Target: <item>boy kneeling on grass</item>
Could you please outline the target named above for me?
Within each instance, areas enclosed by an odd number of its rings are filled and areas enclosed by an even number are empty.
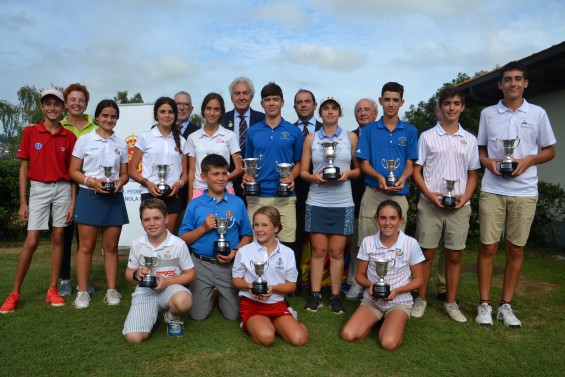
[[[125,274],[128,282],[138,284],[135,291],[132,295],[131,307],[125,322],[123,332],[126,341],[130,343],[142,343],[150,337],[152,328],[157,320],[159,310],[165,310],[164,319],[167,324],[167,332],[169,336],[178,337],[184,335],[183,323],[178,316],[188,313],[192,306],[192,294],[185,286],[194,281],[196,276],[193,263],[187,247],[184,241],[170,233],[166,228],[169,218],[165,204],[161,199],[151,198],[142,202],[140,208],[141,221],[146,234],[133,242]],[[153,269],[153,274],[157,277],[157,286],[153,289],[146,287],[140,287],[139,283],[152,272],[143,265],[142,257],[157,257],[159,261]]]

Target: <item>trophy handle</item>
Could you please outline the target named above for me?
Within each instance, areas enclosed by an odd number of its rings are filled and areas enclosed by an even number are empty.
[[[258,164],[256,165],[259,165],[259,162],[262,161],[262,162],[261,166],[257,166],[257,170],[260,170],[263,166],[265,162],[265,159],[263,154],[260,154],[259,158],[258,159]]]
[[[399,167],[400,163],[400,158],[397,158],[395,162],[395,170]]]
[[[265,262],[265,267],[264,271],[267,271],[269,267],[269,262],[267,262],[269,261]]]
[[[228,229],[232,228],[235,223],[235,217],[233,216],[232,215],[228,221]],[[230,224],[231,221],[231,226]]]
[[[384,157],[381,161],[381,163],[383,167],[383,168],[387,169],[386,159],[385,161]]]
[[[515,139],[515,143],[514,148],[516,148],[520,145],[520,141],[521,141],[519,137],[518,137]],[[516,145],[516,141],[517,139],[517,143]]]
[[[390,270],[393,268],[394,268],[396,262],[396,258],[393,258],[393,259],[389,261],[389,263],[392,262],[392,266],[389,267],[389,271]]]
[[[278,162],[276,159],[274,163],[276,171],[280,173],[280,170],[278,166]]]

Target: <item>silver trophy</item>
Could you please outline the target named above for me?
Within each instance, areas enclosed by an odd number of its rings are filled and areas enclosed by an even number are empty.
[[[252,282],[252,293],[256,295],[268,294],[268,286],[266,281],[261,277],[268,268],[269,264],[266,262],[258,262],[250,261],[251,268],[253,266],[255,273],[259,276],[256,280]]]
[[[396,184],[398,180],[396,176],[394,175],[394,171],[399,167],[400,163],[400,159],[398,158],[395,160],[388,160],[382,159],[382,166],[389,171],[389,175],[386,178],[386,185],[392,187]]]
[[[155,288],[158,284],[157,278],[154,274],[154,268],[159,265],[160,261],[158,257],[141,256],[139,261],[142,266],[149,268],[150,272],[147,276],[146,274],[139,284],[140,287]]]
[[[106,180],[102,182],[102,187],[103,187],[105,191],[111,192],[115,191],[115,183],[109,178],[117,172],[117,167],[114,165],[109,166],[101,165],[100,164],[99,168],[106,178]]]
[[[159,183],[157,185],[161,195],[165,196],[169,195],[172,191],[170,187],[166,182],[167,177],[169,173],[173,168],[173,164],[153,164],[152,167],[159,179]]]
[[[336,157],[337,153],[337,147],[340,141],[340,140],[336,141],[326,141],[318,143],[318,150],[321,146],[323,150],[323,155],[328,162],[328,166],[323,169],[322,176],[323,180],[337,180],[340,175],[340,168],[334,165],[334,161]]]
[[[265,157],[262,155],[260,155],[259,158],[243,158],[239,157],[243,163],[243,170],[247,173],[253,176],[263,167],[258,165],[259,161]],[[257,182],[245,183],[245,195],[250,196],[256,196],[260,194],[260,188]]]
[[[219,254],[225,256],[229,255],[231,251],[230,242],[224,238],[228,231],[235,223],[235,218],[232,216],[228,218],[220,218],[216,217],[216,229],[219,237],[214,243],[214,253]]]
[[[511,158],[515,148],[517,148],[520,143],[520,139],[518,137],[515,139],[496,139],[496,143],[502,144],[504,150],[505,156],[504,160],[500,162],[499,168],[498,169],[501,174],[506,176],[510,176],[516,170],[518,163]]]
[[[369,266],[376,271],[378,277],[378,281],[373,284],[373,288],[371,293],[373,297],[378,298],[385,298],[389,297],[390,293],[390,285],[384,282],[384,278],[388,272],[389,268],[389,264],[392,262],[391,268],[393,267],[396,261],[395,259],[391,260],[381,259],[369,259]]]
[[[294,166],[294,163],[278,163],[278,161],[275,161],[275,167],[276,169],[280,174],[281,179],[286,178],[289,176]],[[286,197],[286,196],[290,196],[291,192],[292,191],[288,188],[289,184],[283,183],[279,183],[278,190],[278,195]]]
[[[459,179],[455,180],[447,180],[444,178],[442,178],[442,182],[443,186],[447,189],[447,195],[442,196],[441,202],[444,207],[449,208],[454,208],[460,200],[460,199],[456,198],[452,193],[455,187],[455,186],[459,181]]]

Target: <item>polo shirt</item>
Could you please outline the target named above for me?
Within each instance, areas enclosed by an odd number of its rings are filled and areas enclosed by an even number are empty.
[[[458,180],[454,188],[453,195],[460,195],[465,193],[468,177],[468,170],[476,170],[480,168],[480,162],[478,152],[478,146],[475,136],[463,129],[460,124],[457,131],[453,135],[446,132],[438,122],[435,127],[422,133],[418,142],[418,159],[415,163],[422,166],[422,174],[426,187],[432,192],[439,192],[447,194],[447,189],[445,188],[443,180]],[[420,197],[426,200],[428,200],[421,192]],[[469,201],[464,205],[470,205]]]
[[[172,168],[169,171],[166,182],[170,186],[177,182],[182,174],[182,159],[184,155],[188,153],[187,141],[182,137],[180,137],[181,149],[182,154],[180,154],[172,133],[165,138],[156,126],[151,129],[144,131],[139,137],[135,146],[144,153],[142,159],[142,176],[151,182],[156,183],[160,181],[153,167],[156,164],[172,164]],[[147,187],[140,185],[140,194],[149,193]]]
[[[207,216],[213,214],[218,217],[223,218],[233,217],[234,221],[233,226],[229,228],[225,236],[226,240],[228,240],[232,249],[237,248],[242,236],[252,236],[253,234],[245,205],[241,198],[230,194],[226,191],[222,199],[218,202],[212,196],[208,195],[207,188],[201,196],[189,202],[184,218],[179,230],[179,235],[192,231],[199,227],[204,223]],[[220,237],[215,229],[211,229],[197,240],[190,246],[191,250],[199,254],[212,258],[216,258],[214,251],[214,242]]]
[[[355,155],[356,158],[369,161],[370,165],[380,174],[387,178],[389,172],[383,165],[383,160],[393,160],[400,159],[399,167],[393,172],[398,179],[406,167],[406,160],[417,160],[418,156],[417,142],[418,136],[418,132],[415,126],[399,120],[396,126],[392,132],[387,129],[381,117],[378,121],[364,125]],[[378,179],[365,174],[365,184],[377,188],[380,186]],[[405,181],[404,188],[397,194],[404,195],[409,195],[408,179]]]
[[[72,132],[77,138],[77,139],[84,135],[88,134],[92,131],[98,128],[98,127],[94,122],[93,118],[89,115],[83,113],[83,118],[87,120],[89,123],[80,130],[74,125],[68,122],[68,116],[65,116],[61,122],[64,128]]]
[[[293,282],[297,282],[298,272],[296,268],[294,253],[293,250],[282,244],[277,239],[278,245],[269,257],[266,247],[260,245],[256,240],[240,249],[236,255],[232,269],[232,277],[237,278],[241,278],[250,283],[256,280],[258,277],[251,262],[267,262],[268,264],[262,277],[270,286],[275,285],[283,284],[288,281]],[[284,295],[273,292],[268,299],[259,301],[262,303],[273,304],[284,300]],[[248,290],[240,290],[238,295],[257,301]]]
[[[223,156],[229,164],[232,154],[240,152],[240,148],[239,141],[234,132],[220,126],[216,132],[211,136],[206,133],[203,127],[189,135],[188,140],[188,155],[195,158],[195,174],[193,188],[195,189],[202,190],[207,188],[207,184],[201,177],[201,161],[209,154],[217,154]],[[233,188],[233,183],[228,181],[226,188]]]
[[[94,177],[100,180],[106,180],[106,177],[100,166],[114,166],[116,171],[111,175],[110,180],[118,180],[121,164],[128,164],[128,155],[127,146],[125,142],[117,137],[115,133],[111,135],[107,140],[97,134],[96,129],[78,139],[74,147],[73,156],[83,160],[82,170],[86,176]],[[79,187],[89,188],[80,182]]]
[[[539,154],[539,148],[551,146],[557,142],[547,115],[543,108],[529,103],[524,99],[522,106],[514,112],[503,105],[502,99],[498,104],[483,109],[480,116],[479,130],[477,139],[479,146],[487,146],[488,156],[492,158],[504,159],[505,155],[503,147],[496,139],[512,139],[519,138],[520,142],[513,154],[513,158],[521,158]],[[538,196],[538,187],[537,166],[533,165],[520,175],[512,177],[498,176],[486,169],[481,185],[481,191],[508,196]]]
[[[258,176],[255,180],[260,185],[260,197],[278,197],[278,188],[280,181],[280,174],[277,170],[276,163],[294,163],[301,160],[303,139],[299,129],[294,125],[281,118],[281,122],[273,128],[266,124],[265,120],[257,123],[247,131],[246,152],[245,158],[258,158],[263,154],[263,160],[258,162],[261,169],[257,172]],[[290,195],[295,196],[295,192],[293,190]]]
[[[30,125],[24,128],[19,150],[18,151],[16,157],[20,159],[29,161],[29,167],[27,177],[31,180],[46,183],[56,182],[62,180],[70,181],[69,167],[73,149],[76,142],[76,136],[72,133],[61,126],[58,131],[53,134],[45,127],[44,120],[35,125]]]

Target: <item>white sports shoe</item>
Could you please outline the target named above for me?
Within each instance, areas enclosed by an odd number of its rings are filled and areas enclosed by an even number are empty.
[[[74,307],[78,309],[88,308],[91,300],[89,295],[88,292],[84,292],[79,290],[78,292],[77,290],[77,295],[75,300],[73,303]]]
[[[361,285],[354,283],[345,295],[346,300],[358,300],[359,298],[363,293],[363,288]]]
[[[506,327],[519,328],[522,326],[520,321],[514,314],[510,304],[503,304],[498,308],[497,319],[498,321],[502,321]]]
[[[475,319],[475,322],[480,325],[486,325],[490,326],[493,324],[492,315],[492,307],[487,303],[481,303],[478,307],[478,313]]]
[[[464,323],[467,322],[467,319],[460,310],[459,306],[456,302],[450,303],[445,302],[444,305],[444,309],[449,316],[455,321],[460,323]]]
[[[422,300],[421,298],[417,297],[414,301],[413,307],[412,307],[410,315],[411,317],[418,318],[422,317],[424,315],[427,304],[426,300]]]
[[[108,304],[109,305],[119,305],[121,302],[122,295],[115,289],[108,289],[104,299],[104,302]]]

